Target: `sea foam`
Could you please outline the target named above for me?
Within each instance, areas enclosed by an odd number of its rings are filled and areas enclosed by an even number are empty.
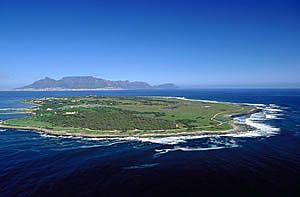
[[[159,165],[159,163],[150,163],[148,164],[144,164],[131,166],[125,167],[122,169],[129,170],[134,170],[138,169],[151,168]]]
[[[204,151],[221,150],[219,149],[234,148],[238,147],[240,146],[236,143],[225,143],[223,144],[218,144],[220,145],[214,144],[210,144],[210,145],[206,147],[202,146],[177,146],[177,145],[172,148],[158,149],[154,150],[157,152],[153,155],[154,158],[158,157],[163,154],[165,154],[171,152],[177,151],[186,152]]]
[[[232,135],[230,136],[237,137],[269,137],[278,134],[280,130],[280,128],[275,127],[268,124],[267,123],[269,120],[280,119],[279,117],[283,116],[282,112],[284,111],[278,106],[274,104],[269,104],[271,105],[264,105],[264,107],[262,107],[262,105],[256,107],[260,110],[260,111],[256,113],[252,114],[248,117],[238,117],[234,119],[235,123],[248,125],[249,126],[254,129],[250,129],[249,131]]]

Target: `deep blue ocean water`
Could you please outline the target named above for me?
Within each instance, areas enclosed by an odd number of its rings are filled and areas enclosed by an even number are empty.
[[[41,133],[11,129],[0,129],[0,196],[168,196],[213,196],[217,195],[252,196],[262,195],[267,196],[300,196],[300,89],[249,89],[245,90],[231,89],[212,89],[210,90],[166,90],[104,91],[64,92],[0,92],[0,120],[24,116],[19,114],[15,114],[13,108],[30,107],[20,101],[24,99],[40,97],[50,97],[82,95],[115,95],[130,96],[134,95],[143,96],[171,96],[219,101],[260,104],[263,111],[251,117],[246,117],[236,120],[255,126],[256,130],[240,135],[218,136],[209,136],[192,139],[187,138],[139,139],[89,139],[58,137],[48,136]]]

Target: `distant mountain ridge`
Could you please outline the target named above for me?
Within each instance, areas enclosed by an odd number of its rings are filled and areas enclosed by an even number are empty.
[[[145,82],[139,81],[135,81],[131,82],[127,80],[125,81],[117,81],[107,80],[90,76],[72,76],[68,77],[64,77],[58,80],[53,79],[46,77],[35,82],[29,85],[22,87],[16,89],[19,90],[32,90],[55,89],[173,89],[178,87],[172,83],[168,83],[155,86],[152,86]]]

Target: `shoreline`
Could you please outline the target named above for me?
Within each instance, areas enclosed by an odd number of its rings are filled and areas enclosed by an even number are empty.
[[[156,137],[169,137],[190,136],[194,136],[215,135],[234,134],[238,133],[242,133],[246,131],[246,128],[244,128],[240,125],[239,125],[232,123],[230,124],[234,127],[231,129],[220,131],[190,131],[174,133],[160,134],[139,134],[127,135],[123,135],[115,134],[117,135],[107,134],[96,134],[74,133],[70,133],[63,131],[58,131],[46,129],[45,128],[27,127],[20,126],[6,125],[0,122],[0,128],[5,129],[17,129],[36,132],[41,132],[45,134],[56,136],[66,136],[73,137],[94,138],[122,138],[135,137],[139,138]]]

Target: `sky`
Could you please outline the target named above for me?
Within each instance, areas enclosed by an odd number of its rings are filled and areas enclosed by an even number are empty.
[[[292,87],[300,87],[300,1],[284,0],[280,1],[272,0],[208,0],[204,1],[176,0],[138,0],[134,1],[128,0],[81,0],[64,1],[60,0],[0,0],[0,89],[9,89],[25,85],[47,76],[56,79],[66,76],[93,76],[106,79],[116,80],[144,81],[154,84],[171,82],[183,87],[203,88],[218,87]]]

